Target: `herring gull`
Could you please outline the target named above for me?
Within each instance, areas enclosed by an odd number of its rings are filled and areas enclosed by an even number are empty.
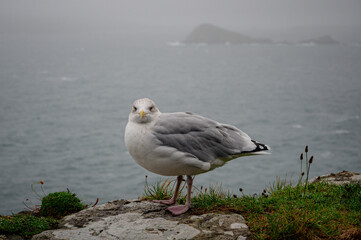
[[[270,148],[266,145],[253,140],[245,133],[232,125],[223,124],[199,115],[187,112],[161,113],[153,101],[147,98],[136,100],[133,104],[125,131],[125,144],[130,154],[135,161],[144,168],[154,173],[166,176],[177,176],[177,182],[174,195],[170,200],[155,200],[155,202],[161,203],[169,205],[174,205],[167,208],[173,215],[179,215],[188,211],[191,205],[191,189],[193,181],[193,175],[204,173],[224,165],[228,161],[239,157],[265,153]],[[185,205],[175,205],[180,185],[183,180],[183,175],[187,175],[187,196]]]

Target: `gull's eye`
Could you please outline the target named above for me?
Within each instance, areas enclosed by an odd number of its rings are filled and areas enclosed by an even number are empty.
[[[137,107],[133,106],[132,109],[133,112],[137,111]]]
[[[154,110],[154,106],[151,106],[149,109],[149,111],[153,111]]]

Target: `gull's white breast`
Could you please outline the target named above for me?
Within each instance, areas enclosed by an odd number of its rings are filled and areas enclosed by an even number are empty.
[[[179,151],[172,147],[163,146],[151,133],[152,124],[140,124],[129,121],[125,130],[125,144],[130,154],[136,162],[144,168],[150,171],[161,175],[168,176],[189,175],[193,175],[205,172],[210,169],[210,164],[199,160],[189,156],[189,154]]]

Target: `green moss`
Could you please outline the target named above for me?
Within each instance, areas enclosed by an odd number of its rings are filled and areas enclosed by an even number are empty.
[[[55,228],[58,223],[54,218],[37,217],[30,214],[25,215],[1,216],[0,217],[0,234],[10,235],[14,234],[15,235],[19,235],[23,237],[29,237],[49,229]]]
[[[55,218],[60,218],[63,216],[73,213],[77,212],[85,208],[85,206],[75,194],[68,192],[54,192],[56,193],[51,193],[46,196],[42,198],[42,202],[41,206],[40,213],[43,216],[51,216]]]

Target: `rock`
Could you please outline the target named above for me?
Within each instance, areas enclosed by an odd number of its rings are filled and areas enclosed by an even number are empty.
[[[344,170],[344,171],[337,173],[332,173],[327,175],[323,175],[310,180],[310,182],[314,182],[325,181],[332,184],[344,184],[352,182],[357,182],[361,184],[361,176],[359,173],[347,171]]]
[[[245,220],[241,215],[233,213],[229,214],[225,213],[212,213],[200,215],[193,215],[189,213],[179,216],[173,216],[166,210],[167,206],[147,201],[130,200],[119,200],[89,208],[65,217],[61,220],[60,229],[46,231],[34,236],[33,240],[85,239],[179,239],[246,239],[250,237],[250,233]]]

